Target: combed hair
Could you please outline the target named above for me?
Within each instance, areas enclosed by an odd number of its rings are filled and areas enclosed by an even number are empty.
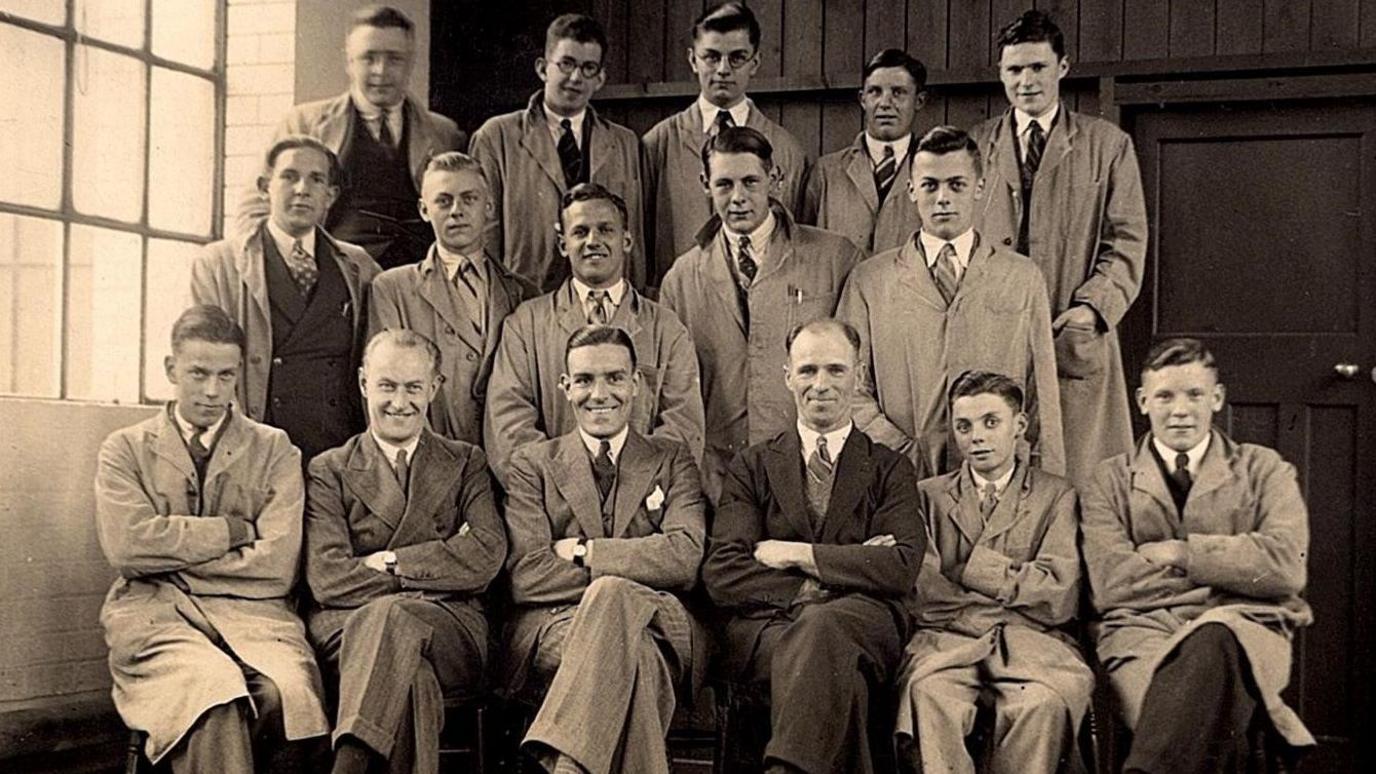
[[[442,361],[441,352],[436,344],[425,336],[413,330],[407,329],[384,329],[373,335],[369,340],[363,354],[362,365],[366,373],[369,358],[376,348],[384,343],[390,343],[398,348],[407,349],[415,349],[423,351],[431,361],[432,375],[439,375]]]
[[[1015,414],[1023,412],[1025,398],[1023,389],[1016,381],[1006,375],[994,372],[975,370],[967,370],[960,374],[951,385],[948,392],[948,406],[953,404],[958,398],[969,397],[985,394],[992,394],[1003,399],[1012,409]]]
[[[583,14],[570,13],[559,16],[552,21],[546,31],[544,54],[548,57],[560,40],[568,39],[580,43],[596,43],[600,48],[604,60],[608,49],[608,42],[604,28],[593,18]]]
[[[791,349],[796,338],[805,331],[816,333],[821,333],[825,331],[840,331],[851,346],[858,363],[861,347],[861,338],[857,329],[848,322],[834,318],[820,318],[796,325],[789,331],[785,339],[785,351],[791,355]]]
[[[889,48],[880,51],[867,62],[862,71],[862,84],[875,70],[890,68],[904,68],[913,79],[917,90],[921,91],[925,88],[927,77],[927,70],[924,64],[901,49]]]
[[[369,5],[359,9],[352,14],[350,22],[350,30],[363,26],[401,29],[410,37],[414,36],[414,23],[404,12],[394,7],[382,5]]]
[[[315,138],[305,135],[289,135],[275,142],[266,153],[264,175],[270,178],[276,162],[280,155],[288,150],[305,148],[319,152],[326,158],[330,185],[341,185],[343,174],[342,167],[337,155],[331,149]]]
[[[568,357],[570,353],[579,348],[610,344],[623,347],[629,354],[631,364],[633,369],[637,367],[638,360],[636,350],[631,336],[622,328],[608,325],[586,325],[575,330],[568,339],[565,350],[565,368],[567,369]]]
[[[1047,13],[1039,10],[1028,10],[1012,22],[1000,30],[996,38],[996,51],[1000,58],[1004,47],[1018,44],[1048,42],[1059,60],[1065,56],[1065,45],[1063,33]]]
[[[1169,367],[1199,363],[1218,376],[1218,368],[1213,354],[1199,339],[1186,337],[1177,337],[1162,340],[1151,347],[1142,366],[1142,375]]]
[[[487,179],[480,162],[468,154],[457,151],[449,151],[435,155],[428,160],[422,178],[432,172],[448,172],[471,171],[480,176],[486,185]]]
[[[219,307],[210,305],[197,305],[184,310],[172,326],[170,340],[172,352],[177,354],[185,342],[194,340],[220,344],[232,344],[237,346],[242,354],[246,349],[246,336],[241,326]]]
[[[576,184],[562,196],[560,204],[560,225],[562,229],[562,217],[564,212],[576,202],[604,200],[612,203],[617,210],[621,218],[622,227],[627,229],[629,222],[628,209],[624,199],[601,184],[592,182]]]
[[[767,172],[772,169],[772,145],[764,135],[753,128],[741,126],[733,126],[721,130],[704,144],[701,152],[704,174],[710,177],[709,161],[713,153],[750,153],[761,159]]]
[[[977,143],[965,130],[952,126],[944,125],[935,127],[922,136],[918,143],[914,153],[926,152],[935,155],[943,155],[955,152],[964,151],[970,154],[973,160],[977,177],[983,175],[982,156]]]
[[[726,2],[706,11],[695,20],[691,32],[691,39],[695,42],[705,32],[715,32],[725,34],[738,30],[746,30],[751,48],[758,50],[761,38],[761,28],[754,14],[745,4],[738,2]]]

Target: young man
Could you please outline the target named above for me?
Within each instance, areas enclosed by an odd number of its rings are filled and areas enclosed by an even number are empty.
[[[855,421],[871,438],[909,456],[920,472],[945,473],[960,465],[959,449],[950,442],[947,397],[950,380],[963,371],[977,369],[1004,373],[1027,388],[1033,463],[1051,473],[1064,474],[1065,459],[1048,300],[1042,276],[1029,260],[985,239],[974,227],[975,214],[985,190],[979,151],[967,133],[952,127],[935,127],[917,143],[910,196],[923,226],[900,247],[875,256],[856,267],[847,284],[837,315],[860,330],[867,376]]]
[[[694,246],[698,229],[713,211],[710,197],[704,197],[698,183],[703,145],[726,127],[749,127],[763,134],[774,149],[774,162],[780,172],[776,196],[791,213],[799,206],[807,158],[797,140],[781,126],[765,116],[745,95],[751,79],[760,66],[761,31],[757,19],[743,2],[726,2],[707,11],[694,22],[687,57],[701,89],[696,103],[655,125],[643,138],[646,155],[647,238],[651,239],[648,284],[659,285],[677,257]]]
[[[406,92],[415,57],[415,24],[397,8],[373,5],[354,12],[345,44],[350,90],[336,97],[293,107],[276,130],[273,143],[292,135],[309,135],[338,155],[350,187],[328,210],[325,226],[340,239],[362,246],[385,268],[422,260],[429,244],[429,232],[414,212],[426,160],[437,154],[467,148],[467,138],[451,119],[427,110],[424,102]],[[264,212],[267,203],[253,192],[239,206],[238,229],[251,229]]]
[[[447,438],[481,445],[482,420],[488,380],[502,322],[520,303],[538,294],[531,283],[510,271],[499,257],[483,247],[484,230],[493,212],[493,204],[482,168],[475,159],[455,151],[431,158],[422,181],[420,215],[432,227],[436,241],[424,262],[386,270],[372,282],[368,311],[370,334],[385,329],[411,329],[438,345],[443,377],[438,395],[430,404],[430,428]]]
[[[296,771],[303,762],[282,757],[281,742],[327,734],[319,671],[291,597],[301,548],[303,495],[300,456],[283,431],[262,425],[232,408],[245,342],[243,330],[218,307],[199,306],[186,310],[174,324],[165,372],[175,388],[175,400],[156,416],[110,435],[102,445],[96,478],[96,524],[102,550],[118,574],[99,615],[109,650],[114,702],[126,727],[147,733],[145,752],[152,763],[168,762],[173,772]]]
[[[705,668],[704,635],[680,599],[695,586],[705,538],[704,504],[692,451],[678,440],[646,438],[629,426],[636,393],[642,386],[632,338],[621,328],[594,325],[580,328],[569,337],[560,385],[577,420],[577,429],[560,437],[523,446],[512,459],[506,513],[512,548],[508,564],[515,607],[510,626],[509,691],[518,694],[549,686],[523,744],[549,771],[669,773],[664,737],[674,713],[676,689]]]
[[[852,327],[829,318],[797,326],[786,338],[785,383],[796,403],[798,422],[772,439],[747,448],[732,461],[713,526],[702,578],[713,601],[728,613],[722,639],[722,667],[731,678],[770,685],[772,735],[764,754],[769,772],[873,772],[875,765],[869,743],[869,707],[874,693],[885,691],[896,673],[909,629],[904,600],[912,591],[925,546],[912,466],[899,454],[870,441],[851,421],[851,399],[857,385],[860,340]]]
[[[701,230],[697,244],[681,256],[664,279],[660,298],[689,328],[702,372],[702,394],[707,414],[708,448],[703,464],[705,488],[711,501],[716,502],[726,466],[746,446],[764,441],[795,425],[795,402],[776,377],[786,358],[777,345],[795,325],[832,315],[845,278],[863,255],[844,237],[794,222],[788,210],[776,200],[781,172],[774,162],[772,145],[759,131],[743,126],[721,130],[703,149],[702,184],[716,212]]]
[[[246,369],[238,384],[237,405],[249,417],[284,429],[307,461],[317,453],[341,444],[364,425],[357,393],[350,388],[366,323],[364,308],[368,286],[380,268],[360,247],[337,241],[317,224],[338,195],[339,165],[334,153],[311,137],[293,136],[277,141],[269,151],[259,189],[266,195],[270,213],[253,229],[208,245],[192,267],[191,292],[195,303],[218,306],[235,319],[247,334]]]
[[[440,437],[426,427],[427,407],[439,391],[441,354],[434,344],[412,330],[387,330],[370,339],[357,383],[369,409],[369,429],[311,461],[306,526],[306,574],[314,601],[308,617],[309,631],[339,697],[334,734],[334,774],[383,770],[420,773],[438,771],[438,735],[444,720],[443,697],[476,695],[482,690],[488,631],[480,596],[500,569],[507,550],[506,535],[496,509],[484,455],[476,446]]]
[[[562,197],[578,183],[597,182],[622,197],[628,209],[627,229],[634,243],[626,269],[627,278],[639,289],[645,286],[645,263],[642,238],[643,218],[639,137],[629,129],[599,117],[589,102],[607,79],[603,66],[608,48],[605,32],[596,20],[580,14],[564,14],[547,27],[544,54],[535,61],[535,72],[545,86],[530,98],[528,108],[488,119],[473,136],[472,155],[483,164],[497,210],[486,236],[489,251],[504,258],[509,268],[533,282],[544,292],[556,291],[568,277],[568,267],[557,247],[557,228]]]
[[[972,130],[989,171],[979,222],[983,237],[1028,256],[1041,268],[1050,295],[1069,477],[1080,486],[1087,480],[1100,460],[1129,451],[1132,443],[1127,388],[1115,329],[1138,293],[1145,265],[1147,224],[1138,165],[1129,135],[1106,121],[1070,111],[1059,101],[1060,80],[1069,72],[1062,33],[1043,11],[1028,11],[1001,31],[997,41],[1000,74],[1010,106],[1006,112]]]
[[[949,392],[953,432],[965,460],[959,470],[919,482],[921,511],[929,541],[917,583],[916,632],[906,648],[896,732],[901,750],[916,771],[974,773],[976,767],[966,749],[966,738],[973,730],[979,694],[987,689],[995,696],[991,772],[1059,772],[1090,700],[1094,678],[1066,627],[1074,619],[1079,600],[1080,558],[1077,546],[1077,496],[1068,481],[1027,464],[1015,453],[1029,422],[1023,410],[1023,392],[1015,380],[1000,374],[972,370],[957,377]]]
[[[864,116],[865,127],[851,146],[821,157],[810,171],[798,220],[844,235],[870,255],[900,246],[922,225],[917,213],[903,194],[910,188],[913,155],[917,139],[913,133],[916,116],[926,102],[925,84],[927,75],[926,66],[900,49],[884,49],[864,65],[859,100]]]
[[[635,344],[641,381],[629,422],[635,431],[653,438],[671,438],[687,445],[696,460],[702,454],[704,421],[697,362],[688,333],[671,311],[639,294],[624,277],[623,265],[635,242],[627,229],[628,211],[620,197],[596,183],[580,184],[565,194],[561,205],[559,247],[571,266],[572,276],[557,290],[524,303],[507,319],[493,368],[486,410],[485,435],[490,463],[499,481],[505,485],[513,452],[525,444],[567,434],[577,426],[576,415],[559,386],[558,377],[564,370],[564,348],[570,333],[588,324],[608,324],[625,329]]]
[[[1253,751],[1249,743],[1256,728],[1291,748],[1312,746],[1315,740],[1280,696],[1290,677],[1292,631],[1313,621],[1311,609],[1301,597],[1306,581],[1308,517],[1294,468],[1270,448],[1236,442],[1212,427],[1213,416],[1225,406],[1225,392],[1212,354],[1196,339],[1166,339],[1153,347],[1145,362],[1137,398],[1141,413],[1149,418],[1151,430],[1134,451],[1103,462],[1082,492],[1084,557],[1100,619],[1097,649],[1125,722],[1135,733],[1124,771],[1179,774],[1242,770]]]

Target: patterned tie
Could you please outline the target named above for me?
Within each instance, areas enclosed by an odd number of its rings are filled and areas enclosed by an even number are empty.
[[[932,269],[933,276],[940,292],[948,307],[955,297],[959,284],[955,269],[956,250],[953,244],[947,241],[940,250]]]
[[[582,165],[582,158],[572,128],[571,120],[564,118],[560,123],[562,130],[557,147],[566,187],[571,188],[577,184],[580,180]]]
[[[897,162],[892,144],[885,144],[882,158],[874,170],[874,178],[879,202],[884,202],[892,186],[897,174]]]
[[[588,290],[589,309],[588,324],[605,325],[609,324],[610,317],[607,306],[609,299],[609,293],[605,290]]]
[[[470,321],[478,334],[482,335],[485,328],[485,294],[483,290],[483,281],[476,265],[471,259],[462,259],[454,278],[456,288],[468,303]]]
[[[819,436],[815,449],[809,456],[806,463],[807,480],[805,487],[807,498],[812,510],[814,534],[820,534],[823,521],[829,508],[831,492],[834,480],[834,464],[824,436]]]
[[[825,436],[819,436],[815,450],[809,457],[807,465],[809,476],[820,482],[830,483],[834,472],[834,463],[828,448]]]
[[[980,501],[980,512],[984,520],[987,521],[995,510],[998,502],[998,496],[996,487],[994,483],[988,481],[982,489],[982,495]]]
[[[389,153],[394,152],[398,146],[390,127],[390,117],[391,113],[390,109],[383,109],[379,121],[379,128],[378,137],[379,141]]]
[[[750,238],[744,235],[739,237],[737,259],[739,269],[747,287],[752,283],[758,271],[758,265],[753,255]]]
[[[1175,470],[1170,475],[1187,497],[1193,482],[1191,474],[1189,470],[1189,458],[1188,454],[1181,452],[1176,455],[1175,464]]]
[[[305,250],[299,238],[294,241],[290,254],[286,259],[287,269],[303,295],[309,295],[319,276],[318,268],[312,255]]]
[[[407,491],[409,476],[409,464],[407,451],[401,448],[397,453],[394,464],[394,472],[398,482],[403,492]]]
[[[1046,141],[1046,136],[1039,122],[1033,120],[1027,130],[1027,140],[1022,172],[1023,178],[1022,182],[1024,187],[1030,188],[1042,159]]]
[[[728,110],[719,110],[715,118],[713,131],[711,133],[713,137],[720,133],[723,129],[734,127],[735,123],[733,118]]]
[[[594,476],[601,500],[605,502],[614,485],[616,476],[616,467],[610,456],[610,442],[603,438],[599,443],[598,452],[593,461],[593,470]]]

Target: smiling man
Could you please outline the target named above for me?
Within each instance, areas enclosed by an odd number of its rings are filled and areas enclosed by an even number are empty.
[[[1065,470],[1065,459],[1048,300],[1042,276],[1030,261],[985,238],[973,227],[985,188],[979,150],[967,133],[952,127],[936,127],[917,143],[907,204],[917,212],[923,226],[900,247],[878,254],[858,265],[847,283],[837,314],[860,330],[867,376],[856,411],[856,424],[873,439],[907,455],[922,474],[931,475],[955,470],[961,461],[958,447],[950,441],[947,394],[951,379],[966,370],[987,370],[1008,375],[1028,392],[1029,438],[1033,464],[1060,475]]]
[[[633,430],[652,438],[666,437],[685,443],[697,460],[702,454],[704,423],[697,361],[687,331],[671,311],[639,294],[625,278],[623,266],[635,240],[627,229],[628,209],[619,196],[597,183],[583,183],[566,193],[561,204],[559,249],[569,262],[572,276],[554,291],[524,303],[505,321],[489,384],[484,432],[492,469],[504,485],[513,452],[523,445],[571,433],[578,421],[558,382],[558,375],[564,372],[564,348],[570,333],[588,324],[612,325],[626,330],[635,345],[640,382],[629,421]]]
[[[340,444],[364,426],[358,395],[350,386],[358,360],[365,323],[363,309],[369,284],[380,269],[364,250],[336,240],[317,224],[338,195],[339,165],[333,152],[311,137],[293,136],[278,140],[267,153],[265,171],[258,181],[270,211],[256,228],[208,245],[192,267],[191,293],[195,303],[219,306],[246,331],[245,371],[238,381],[237,404],[252,419],[285,429],[307,462],[317,453]]]

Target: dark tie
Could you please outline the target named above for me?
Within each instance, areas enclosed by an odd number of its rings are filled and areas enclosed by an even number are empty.
[[[409,479],[409,464],[407,451],[401,448],[397,453],[394,464],[394,472],[398,482],[403,492],[406,492]]]
[[[318,279],[319,273],[317,265],[314,259],[304,248],[300,239],[296,239],[289,254],[285,260],[289,272],[303,295],[308,295]]]
[[[952,243],[946,242],[940,250],[932,269],[933,276],[940,292],[948,307],[955,297],[959,283],[955,270],[955,249]]]
[[[723,129],[734,127],[735,123],[733,118],[728,110],[719,110],[716,116],[714,124],[713,136],[720,133]]]
[[[1031,188],[1034,179],[1042,159],[1046,141],[1046,136],[1041,127],[1040,123],[1034,120],[1027,129],[1027,140],[1022,171],[1023,177],[1022,183],[1024,188]]]
[[[588,319],[589,324],[604,325],[609,324],[610,316],[606,305],[609,298],[608,290],[588,290],[588,300],[591,304]]]
[[[396,140],[392,133],[390,126],[390,110],[385,109],[380,113],[378,138],[380,142],[389,153],[395,151],[397,146]]]
[[[986,523],[996,508],[998,501],[997,490],[994,483],[990,482],[983,487],[980,502],[980,512]]]
[[[1175,470],[1170,475],[1187,498],[1192,484],[1192,477],[1189,470],[1189,459],[1188,454],[1181,452],[1176,455],[1175,464]]]
[[[188,442],[188,449],[202,487],[204,483],[205,472],[211,455],[211,450],[205,446],[201,439],[209,427],[197,425],[193,425],[193,432]]]
[[[758,265],[753,255],[749,236],[740,236],[738,244],[737,262],[741,274],[746,280],[745,285],[749,286],[753,281],[758,271]]]
[[[571,188],[580,181],[582,158],[572,128],[571,120],[564,118],[560,123],[562,130],[557,147],[566,187]]]
[[[603,438],[599,443],[598,452],[593,461],[593,470],[594,476],[601,500],[605,502],[615,483],[616,473],[616,467],[610,456],[610,442]]]
[[[879,202],[882,203],[885,199],[892,186],[897,174],[897,163],[892,144],[885,144],[882,159],[874,170],[874,178]]]
[[[485,328],[485,296],[482,279],[474,262],[470,259],[461,259],[458,269],[455,273],[455,285],[461,296],[465,297],[466,305],[470,320],[476,332],[481,335]]]

